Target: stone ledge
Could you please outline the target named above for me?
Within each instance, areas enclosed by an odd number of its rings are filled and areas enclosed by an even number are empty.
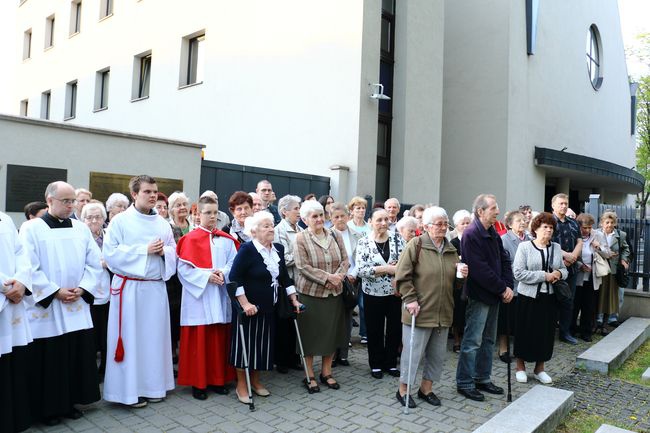
[[[573,392],[541,385],[537,385],[531,389],[498,413],[484,424],[474,431],[474,433],[546,433],[554,430],[573,407],[574,397]]]
[[[595,433],[635,433],[632,431],[613,426],[606,424],[602,424]]]
[[[632,317],[627,320],[612,332],[604,338],[577,357],[576,366],[587,370],[605,374],[621,365],[650,335],[650,319]]]
[[[642,375],[642,381],[650,381],[650,367],[646,369],[646,370]]]

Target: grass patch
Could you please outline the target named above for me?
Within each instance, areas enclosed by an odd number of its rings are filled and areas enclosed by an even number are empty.
[[[594,433],[603,424],[607,424],[626,429],[631,429],[631,426],[627,426],[621,423],[610,420],[597,415],[590,414],[584,411],[572,410],[555,431],[557,433]]]
[[[644,382],[641,380],[641,376],[650,365],[650,339],[642,345],[626,360],[622,366],[610,373],[610,376],[616,378],[626,381],[647,386],[649,382]]]

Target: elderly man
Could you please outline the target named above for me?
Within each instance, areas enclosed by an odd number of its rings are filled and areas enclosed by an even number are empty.
[[[579,271],[576,261],[581,257],[582,247],[582,238],[579,225],[575,219],[568,216],[568,195],[560,193],[553,196],[551,204],[553,211],[553,215],[557,224],[557,228],[553,234],[552,241],[560,244],[562,251],[562,256],[569,275],[566,280],[571,288],[572,294],[571,302],[561,305],[559,313],[559,339],[564,342],[573,345],[577,344],[577,340],[570,334],[570,327],[572,319],[573,303],[573,296],[575,295],[577,274]]]
[[[170,224],[154,211],[158,195],[158,190],[155,179],[146,175],[132,177],[128,185],[134,204],[111,220],[103,245],[104,258],[110,270],[115,274],[112,284],[107,338],[108,354],[104,391],[104,400],[130,405],[137,408],[146,406],[148,402],[160,402],[174,385],[170,328],[170,314],[165,282],[176,272],[176,246]]]
[[[275,196],[272,185],[268,180],[265,179],[258,182],[255,192],[259,195],[263,205],[263,209],[267,210],[273,215],[274,219],[274,224],[277,225],[281,221],[281,217],[278,211],[277,206],[270,204]]]
[[[499,214],[498,204],[494,195],[482,194],[475,199],[473,206],[474,219],[464,231],[461,241],[462,259],[468,265],[469,273],[465,287],[468,297],[465,332],[461,345],[456,375],[457,391],[467,398],[477,401],[483,401],[485,397],[480,391],[495,394],[503,394],[503,388],[494,385],[490,380],[496,336],[499,302],[509,303],[513,297],[513,278],[510,259],[494,226]]]
[[[74,212],[72,218],[79,219],[81,215],[82,210],[85,205],[89,203],[92,198],[92,193],[88,190],[83,188],[79,188],[75,190],[76,202]]]
[[[230,224],[230,219],[225,212],[219,210],[218,213],[216,227],[218,230],[222,230],[222,229]],[[206,197],[210,197],[214,199],[217,203],[217,208],[219,204],[219,200],[217,194],[213,191],[207,190],[201,194],[200,198]]]
[[[388,214],[389,218],[389,231],[395,232],[397,229],[396,225],[397,225],[399,210],[400,212],[400,202],[395,198],[388,198],[384,203],[384,208]]]
[[[57,425],[62,415],[75,420],[83,414],[72,406],[76,404],[89,404],[100,399],[96,358],[96,348],[90,309],[96,295],[102,275],[100,251],[88,227],[83,223],[71,218],[76,200],[75,189],[67,183],[61,181],[48,184],[45,195],[49,210],[44,216],[24,224],[20,232],[20,238],[29,255],[32,268],[32,295],[27,312],[34,340],[30,351],[31,389],[33,400],[31,408],[36,418],[41,418],[46,425]]]

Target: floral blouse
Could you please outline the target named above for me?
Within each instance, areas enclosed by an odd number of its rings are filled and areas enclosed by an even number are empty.
[[[368,295],[377,296],[384,296],[393,295],[395,291],[391,283],[394,276],[387,274],[376,276],[374,267],[390,264],[396,264],[405,246],[404,240],[398,233],[388,232],[389,237],[388,242],[390,250],[388,263],[384,259],[381,254],[376,245],[373,231],[358,241],[356,252],[356,263],[358,272],[358,276],[362,278],[362,291]]]

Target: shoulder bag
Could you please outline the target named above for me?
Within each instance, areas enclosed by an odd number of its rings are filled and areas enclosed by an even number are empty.
[[[570,305],[572,301],[573,296],[572,295],[571,288],[565,280],[561,279],[552,284],[552,285],[555,296],[558,303],[564,305]],[[555,245],[551,244],[551,250],[550,254],[549,263],[547,264],[548,272],[552,272],[553,271],[552,267],[554,251],[554,246]]]
[[[594,268],[596,277],[603,277],[611,273],[611,269],[608,261],[601,256],[595,251],[593,251],[593,261],[592,265]]]

